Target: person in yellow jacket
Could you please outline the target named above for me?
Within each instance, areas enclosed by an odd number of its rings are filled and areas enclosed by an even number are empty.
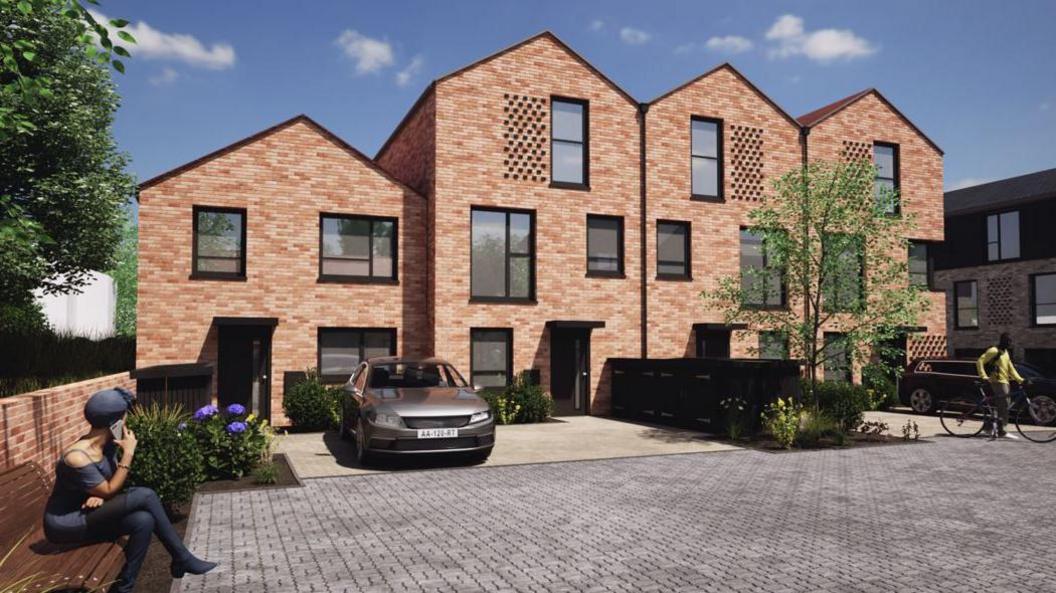
[[[1005,428],[1008,422],[1009,410],[1010,380],[1022,384],[1026,382],[1019,374],[1012,363],[1009,353],[1012,347],[1012,341],[1009,333],[1001,333],[998,346],[990,347],[977,359],[977,368],[978,374],[981,379],[990,383],[999,420],[998,436],[1004,438],[1016,438],[1007,434]]]

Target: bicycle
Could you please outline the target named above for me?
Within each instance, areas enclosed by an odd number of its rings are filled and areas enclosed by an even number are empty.
[[[979,392],[979,397],[974,401],[957,400],[942,402],[939,410],[940,423],[949,434],[956,437],[974,437],[986,431],[992,440],[997,438],[1000,425],[997,410],[993,403],[993,398],[984,381],[975,381],[975,385]],[[1015,418],[1016,431],[1029,441],[1042,443],[1056,441],[1056,427],[1051,425],[1056,416],[1056,406],[1051,398],[1040,398],[1034,401],[1021,385],[1010,391],[1009,418]]]

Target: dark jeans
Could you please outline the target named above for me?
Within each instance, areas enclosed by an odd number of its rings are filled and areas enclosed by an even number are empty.
[[[151,534],[155,534],[174,560],[184,560],[189,553],[166,515],[158,497],[151,488],[131,487],[127,491],[104,502],[102,506],[87,513],[87,539],[111,540],[123,535],[130,536],[124,549],[126,562],[119,576],[119,581],[112,590],[122,593],[133,591],[135,582],[150,544]]]

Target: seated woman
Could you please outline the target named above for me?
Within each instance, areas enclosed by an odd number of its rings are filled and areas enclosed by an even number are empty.
[[[167,517],[155,492],[149,488],[131,487],[122,491],[134,458],[137,441],[132,431],[124,427],[124,419],[134,398],[127,390],[118,388],[96,392],[90,397],[84,409],[84,414],[92,429],[68,448],[57,462],[54,488],[45,508],[44,529],[47,540],[56,543],[83,543],[112,540],[122,535],[130,536],[124,551],[126,562],[112,591],[123,593],[131,592],[149,546],[152,533],[156,535],[172,558],[170,570],[173,578],[181,578],[185,573],[202,574],[214,568],[217,564],[198,559],[186,548]],[[122,450],[121,461],[117,461],[116,450],[119,446]]]

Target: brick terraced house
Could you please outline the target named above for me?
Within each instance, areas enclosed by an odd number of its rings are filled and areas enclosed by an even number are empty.
[[[942,152],[876,91],[868,90],[795,120],[727,63],[647,103],[638,102],[550,32],[544,32],[433,81],[372,160],[302,115],[141,184],[138,366],[196,361],[217,364],[216,391],[222,403],[243,402],[281,422],[282,375],[316,365],[323,376],[341,381],[362,358],[387,353],[442,356],[478,385],[502,385],[526,370],[554,395],[558,413],[606,413],[609,409],[609,358],[708,356],[743,356],[759,345],[767,356],[789,355],[760,328],[723,325],[721,312],[706,310],[698,293],[746,266],[765,261],[746,224],[748,212],[769,192],[772,179],[803,164],[803,158],[875,158],[882,170],[877,182],[898,186],[905,208],[920,217],[919,247],[904,255],[928,277],[928,246],[942,239]],[[933,309],[919,328],[907,328],[910,356],[946,349],[943,295],[935,292]]]
[[[955,357],[974,357],[996,343],[1001,332],[1009,332],[1013,337],[1013,359],[1029,362],[1056,375],[1056,241],[1052,236],[1056,225],[1056,168],[945,193],[946,241],[935,257],[935,286],[949,293],[947,314],[950,349]]]

